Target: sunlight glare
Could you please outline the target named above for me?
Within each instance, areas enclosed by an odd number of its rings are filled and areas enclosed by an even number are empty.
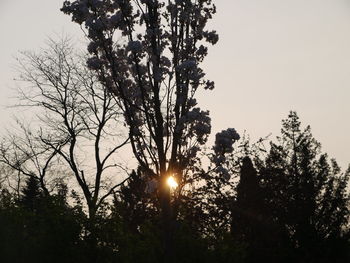
[[[169,176],[168,180],[167,178],[167,183],[171,189],[175,189],[178,185],[178,184],[173,176]]]

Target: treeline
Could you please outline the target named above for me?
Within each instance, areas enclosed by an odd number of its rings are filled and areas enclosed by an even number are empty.
[[[292,111],[287,119],[282,122],[281,134],[275,142],[271,142],[268,151],[242,143],[243,152],[235,153],[235,170],[231,169],[231,183],[219,176],[201,175],[206,181],[199,186],[188,189],[186,195],[174,196],[172,202],[173,219],[169,228],[172,248],[168,262],[348,262],[350,258],[349,201],[348,186],[350,171],[342,172],[336,162],[321,151],[320,145],[312,136],[310,127],[302,128],[296,113]],[[76,193],[70,191],[64,182],[58,183],[55,192],[45,192],[36,176],[28,176],[19,194],[2,185],[0,199],[0,262],[164,262],[163,231],[158,194],[145,179],[144,172],[141,168],[131,174],[126,184],[113,193],[113,201],[104,202],[93,218],[87,216],[85,204]]]

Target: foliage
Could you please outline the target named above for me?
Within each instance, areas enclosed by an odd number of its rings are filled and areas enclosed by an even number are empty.
[[[16,200],[6,190],[2,190],[0,205],[0,242],[1,244],[0,251],[2,262],[43,262],[75,262],[80,258],[79,254],[84,246],[80,239],[82,228],[78,219],[82,214],[69,207],[62,196],[57,195],[49,197],[42,194],[36,181],[30,178],[27,182],[26,186],[23,190],[23,194],[20,200]]]
[[[264,197],[273,221],[284,227],[292,245],[296,250],[296,254],[303,260],[310,262],[317,259],[330,260],[335,257],[334,252],[330,252],[329,242],[336,240],[346,241],[343,236],[344,229],[348,227],[349,213],[349,196],[346,191],[349,180],[349,171],[342,173],[335,160],[328,160],[327,155],[321,153],[320,145],[312,136],[310,126],[302,130],[298,116],[295,112],[290,112],[288,118],[283,121],[281,133],[277,143],[271,143],[271,149],[263,165],[260,169],[262,185],[265,193]]]
[[[272,142],[269,153],[250,157],[247,148],[240,154],[236,153],[233,164],[226,166],[234,168],[232,178],[237,178],[237,182],[227,194],[211,189],[210,197],[200,202],[197,189],[182,199],[172,198],[172,207],[178,211],[172,226],[174,233],[171,242],[173,247],[171,256],[166,262],[226,262],[249,263],[260,262],[262,258],[271,262],[346,262],[349,258],[349,196],[347,192],[347,184],[349,180],[349,171],[342,173],[334,161],[328,161],[327,156],[320,151],[320,144],[313,138],[309,127],[302,129],[296,113],[291,112],[287,119],[283,121],[282,133],[276,142]],[[67,188],[62,182],[57,193],[45,194],[36,177],[28,177],[19,197],[5,188],[1,189],[0,202],[0,253],[4,262],[164,262],[162,220],[157,192],[153,191],[154,186],[144,174],[143,167],[131,173],[125,184],[115,191],[113,203],[103,203],[92,225],[84,210],[84,206],[78,194],[68,195]],[[224,224],[218,226],[217,219],[225,216]]]

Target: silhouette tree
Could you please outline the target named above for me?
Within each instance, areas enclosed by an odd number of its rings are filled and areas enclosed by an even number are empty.
[[[282,122],[281,137],[278,137],[278,143],[271,143],[271,149],[265,161],[265,165],[261,170],[262,180],[265,192],[265,198],[274,220],[284,226],[296,251],[299,261],[312,262],[322,259],[328,258],[326,246],[327,241],[334,237],[341,238],[348,221],[349,215],[348,205],[349,197],[346,191],[346,186],[349,180],[348,172],[342,174],[335,160],[328,161],[327,155],[320,152],[320,145],[312,136],[309,125],[302,131],[298,115],[294,112],[290,112],[288,118]]]
[[[47,48],[40,53],[30,52],[23,52],[22,56],[18,61],[20,65],[20,79],[24,84],[20,86],[18,92],[21,106],[36,108],[38,119],[32,120],[41,126],[38,130],[24,128],[24,137],[15,136],[11,143],[12,147],[4,147],[1,161],[25,175],[31,174],[39,179],[45,192],[49,192],[45,186],[47,170],[60,170],[65,171],[59,176],[73,176],[79,187],[85,199],[91,221],[93,222],[98,209],[107,198],[124,182],[119,178],[110,179],[111,173],[115,175],[124,171],[125,167],[121,168],[115,157],[118,150],[128,143],[128,138],[123,138],[123,130],[119,122],[120,113],[114,99],[107,90],[99,84],[96,74],[81,63],[81,56],[75,53],[69,39],[64,38],[59,41],[50,40]],[[17,161],[18,152],[24,157]],[[5,151],[14,147],[14,151]]]
[[[50,195],[50,180],[54,179],[51,168],[54,166],[58,167],[57,158],[58,153],[57,151],[42,143],[31,131],[27,124],[22,123],[18,120],[16,120],[18,131],[16,129],[12,129],[7,135],[3,137],[0,146],[0,162],[12,172],[8,178],[11,183],[15,185],[14,187],[10,184],[8,185],[17,192],[18,198],[20,195],[20,190],[23,185],[24,179],[23,177],[27,178],[34,177],[40,183],[40,187],[44,195]]]
[[[43,195],[40,189],[39,183],[37,179],[32,176],[27,179],[26,184],[22,191],[22,196],[20,202],[22,206],[28,209],[32,212],[36,212],[36,211],[40,205],[41,200]]]
[[[274,221],[267,206],[264,194],[264,190],[261,185],[261,179],[249,156],[245,156],[242,161],[240,172],[239,182],[237,186],[236,200],[233,202],[231,214],[232,219],[231,228],[231,234],[235,241],[245,245],[246,256],[245,257],[245,262],[260,262],[263,256],[267,262],[289,262],[288,256],[288,249],[283,232],[279,225]]]
[[[90,42],[87,48],[91,55],[86,64],[98,73],[100,82],[113,94],[124,116],[124,122],[129,130],[129,138],[134,156],[149,178],[156,178],[158,184],[159,200],[163,217],[164,247],[164,259],[168,261],[172,259],[171,251],[172,221],[175,214],[171,212],[170,190],[167,184],[167,177],[173,173],[180,185],[185,185],[193,174],[194,164],[197,160],[198,154],[207,139],[211,129],[209,112],[201,110],[197,105],[196,92],[201,88],[210,90],[214,88],[214,82],[205,79],[205,74],[199,66],[209,52],[206,44],[216,44],[218,40],[217,32],[205,29],[208,22],[217,10],[211,0],[189,1],[127,1],[123,0],[113,1],[65,1],[61,10],[65,13],[71,15],[74,22],[85,26]]]
[[[121,217],[124,221],[125,227],[128,231],[135,234],[139,233],[141,226],[146,222],[157,221],[157,210],[160,210],[157,206],[155,193],[153,189],[151,189],[151,184],[147,180],[148,179],[142,176],[141,168],[136,171],[132,171],[132,172],[127,182],[127,185],[121,187],[119,192],[115,197],[114,204],[116,215]]]
[[[260,258],[262,253],[259,246],[266,245],[261,242],[263,239],[262,230],[264,210],[264,205],[260,186],[256,171],[250,158],[248,157],[244,157],[242,163],[239,182],[237,186],[237,196],[232,209],[232,215],[231,232],[235,239],[248,245],[247,253],[250,258],[254,258],[255,257]],[[257,262],[253,259],[251,259],[247,262]]]
[[[71,208],[65,201],[65,196],[61,193],[57,195],[53,194],[49,196],[43,194],[38,181],[35,177],[28,177],[26,183],[22,190],[22,194],[19,200],[9,192],[3,191],[0,196],[0,244],[1,242],[0,251],[2,262],[75,262],[79,260],[81,262],[87,262],[78,254],[83,252],[83,247],[80,237],[82,230],[80,219],[83,213]]]
[[[111,213],[106,217],[105,224],[101,230],[102,239],[109,244],[113,248],[118,248],[116,255],[117,259],[122,262],[161,262],[159,250],[161,250],[160,239],[159,208],[155,191],[151,191],[147,177],[143,176],[142,169],[140,168],[136,171],[132,171],[126,183],[115,193],[113,203],[110,210]]]

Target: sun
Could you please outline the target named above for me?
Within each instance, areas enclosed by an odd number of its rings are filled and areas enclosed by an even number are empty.
[[[167,182],[168,186],[172,189],[175,189],[178,185],[178,184],[173,176],[169,176],[167,180]]]

